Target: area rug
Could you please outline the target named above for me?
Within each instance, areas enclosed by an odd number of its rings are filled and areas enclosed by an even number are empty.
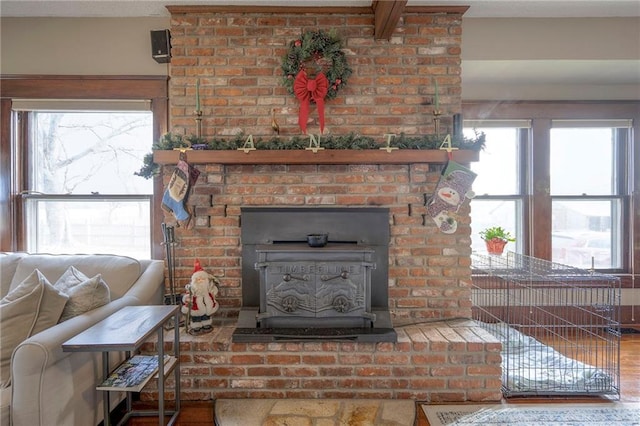
[[[485,425],[554,426],[566,425],[575,426],[627,426],[640,425],[640,403],[613,403],[581,404],[506,404],[484,405],[434,405],[420,404],[431,426]]]

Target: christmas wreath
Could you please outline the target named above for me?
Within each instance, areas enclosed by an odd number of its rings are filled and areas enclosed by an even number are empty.
[[[342,42],[333,29],[328,32],[320,30],[306,32],[298,39],[290,42],[288,52],[283,58],[282,66],[283,74],[283,83],[291,95],[295,95],[294,86],[295,79],[299,72],[310,66],[315,66],[323,72],[328,81],[328,89],[325,98],[330,99],[335,98],[339,89],[346,84],[348,78],[352,72],[342,48]]]
[[[324,130],[324,101],[335,97],[340,87],[346,84],[346,79],[351,73],[344,54],[341,41],[334,32],[314,31],[304,33],[301,38],[290,43],[289,50],[283,61],[282,67],[284,74],[284,85],[300,102],[300,108],[298,120],[301,130],[306,133],[307,123],[311,102],[316,104],[319,117],[320,133]]]

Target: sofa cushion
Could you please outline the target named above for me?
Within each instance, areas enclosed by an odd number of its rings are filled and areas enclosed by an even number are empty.
[[[56,282],[63,274],[69,266],[73,266],[87,276],[92,277],[98,274],[102,274],[102,278],[109,286],[112,301],[123,296],[138,279],[142,270],[138,260],[124,256],[99,254],[83,255],[63,255],[41,254],[32,254],[23,258],[19,263],[11,284],[11,289],[27,276],[35,269],[39,269],[47,278],[51,282]]]
[[[0,425],[5,426],[10,425],[10,419],[11,395],[11,386],[4,388],[0,388]]]
[[[27,278],[0,300],[0,328],[0,351],[1,357],[0,364],[1,384],[3,388],[10,384],[10,366],[12,353],[16,346],[29,337],[56,324],[62,313],[68,297],[55,289],[40,271],[34,270]]]
[[[55,288],[69,297],[59,321],[62,322],[71,318],[102,306],[110,302],[110,293],[109,286],[102,279],[101,274],[99,274],[90,279],[74,267],[70,266],[54,285]]]

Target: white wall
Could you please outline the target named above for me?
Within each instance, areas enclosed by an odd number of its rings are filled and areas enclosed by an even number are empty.
[[[463,19],[462,68],[463,100],[640,100],[640,17],[630,18],[558,18],[552,19],[530,18],[477,18]]]
[[[0,73],[5,74],[92,75],[168,75],[168,64],[158,64],[151,56],[150,30],[170,28],[170,18],[2,18],[0,22]]]
[[[531,18],[463,18],[462,62],[463,100],[640,100],[640,18],[559,18],[553,19]],[[170,18],[2,18],[0,22],[0,74],[157,75],[168,75],[168,64],[157,64],[151,57],[149,30],[170,28]]]

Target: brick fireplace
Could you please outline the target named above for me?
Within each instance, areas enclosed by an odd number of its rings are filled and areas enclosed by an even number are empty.
[[[467,319],[471,314],[470,279],[470,223],[467,206],[461,210],[456,234],[442,234],[426,214],[425,196],[432,193],[447,157],[443,152],[413,154],[407,159],[404,154],[384,153],[388,157],[347,150],[334,157],[320,153],[314,162],[313,152],[269,154],[269,161],[258,151],[243,153],[186,152],[187,159],[202,172],[188,201],[195,211],[194,229],[176,229],[178,285],[188,282],[196,258],[206,270],[220,277],[218,324],[210,335],[182,335],[182,399],[243,398],[401,398],[434,401],[500,400],[500,344]],[[339,29],[354,74],[335,100],[326,103],[326,132],[336,135],[354,133],[383,139],[383,133],[434,134],[431,105],[434,95],[434,78],[438,80],[443,129],[450,131],[452,115],[460,111],[460,63],[461,13],[410,11],[403,15],[390,41],[373,39],[374,16],[372,12],[340,8],[333,14],[221,11],[216,9],[168,7],[172,14],[172,54],[170,88],[171,132],[194,134],[193,111],[196,79],[200,80],[204,138],[225,137],[239,132],[272,138],[270,124],[274,116],[279,122],[283,139],[297,134],[297,101],[280,85],[280,61],[288,42],[307,29]],[[388,314],[397,337],[397,342],[358,342],[333,339],[314,341],[233,342],[232,337],[243,301],[241,209],[267,206],[301,208],[311,207],[382,208],[388,212]],[[163,164],[163,185],[167,184],[178,154],[156,152],[156,161]],[[474,160],[472,153],[456,152],[453,157],[464,164]],[[317,122],[309,123],[309,132],[317,132]]]

